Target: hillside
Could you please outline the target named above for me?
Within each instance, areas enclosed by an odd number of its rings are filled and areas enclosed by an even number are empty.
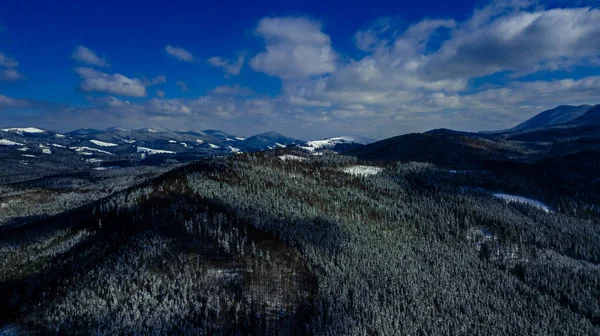
[[[596,265],[600,260],[600,228],[582,215],[582,208],[598,215],[597,203],[590,197],[570,197],[581,190],[579,183],[541,184],[536,180],[545,174],[449,172],[427,164],[393,164],[373,169],[351,157],[324,155],[291,160],[260,153],[202,160],[65,213],[0,230],[0,317],[0,323],[28,333],[257,334],[344,334],[433,334],[443,333],[545,335],[561,334],[566,330],[579,335],[600,333],[599,296],[594,284],[600,274]],[[496,198],[488,190],[535,199],[548,205],[550,213],[527,204]],[[585,180],[599,178],[597,168],[577,173]],[[553,187],[563,187],[563,193],[554,193]]]

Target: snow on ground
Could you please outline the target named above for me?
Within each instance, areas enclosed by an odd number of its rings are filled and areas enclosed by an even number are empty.
[[[152,148],[143,147],[139,147],[138,145],[137,150],[137,152],[140,153],[149,154],[147,155],[160,154],[176,154],[176,152],[164,150],[150,149]]]
[[[288,146],[278,143],[276,143],[276,146],[283,148],[286,148]]]
[[[36,156],[35,155],[27,154],[22,154],[23,157],[28,157],[35,158]]]
[[[65,138],[66,136],[62,134],[55,134],[55,137],[58,138]]]
[[[216,145],[215,145],[211,143],[209,143],[209,146],[214,149],[218,149],[221,147]]]
[[[20,146],[24,144],[20,143],[4,139],[0,139],[0,145],[3,146]]]
[[[383,169],[379,167],[371,166],[357,165],[353,165],[355,166],[351,166],[343,168],[342,171],[349,174],[356,176],[366,176],[375,175],[381,172]]]
[[[41,144],[39,144],[39,148],[40,148],[43,154],[52,154],[52,153],[49,147],[45,146]]]
[[[103,167],[97,167],[93,168],[94,170],[103,171],[101,170],[117,169],[122,168],[119,166],[105,166]]]
[[[548,213],[552,212],[548,206],[536,200],[535,200],[520,196],[512,195],[501,193],[493,193],[492,195],[497,198],[499,198],[507,202],[507,203],[514,202],[522,203],[527,204],[542,210]]]
[[[58,148],[66,148],[66,146],[61,145],[52,143],[51,145]]]
[[[246,140],[246,138],[240,137],[236,137],[234,138],[240,141],[242,141]]]
[[[187,143],[181,142],[180,145],[184,146],[185,148],[189,148],[188,147]]]
[[[196,143],[201,144],[203,144],[204,141],[200,139],[198,139],[197,138]]]
[[[236,141],[234,139],[228,138],[226,136],[226,141]]]
[[[177,143],[177,141],[175,140],[170,140],[167,142],[172,143]]]
[[[116,139],[124,142],[127,143],[131,144],[136,142],[136,140],[131,140],[118,137],[115,136]]]
[[[313,152],[315,151],[315,148],[313,147],[304,146],[300,146],[300,148],[301,148],[308,151]]]
[[[91,140],[89,141],[98,146],[105,147],[111,147],[118,146],[117,144],[111,143],[95,140]]]
[[[237,154],[241,154],[242,152],[243,151],[239,149],[231,146],[228,146],[228,147],[231,151],[233,153]]]
[[[85,155],[91,155],[91,153],[89,154],[85,154],[84,151],[88,151],[97,152],[110,155],[114,155],[115,154],[106,151],[94,148],[87,147],[83,146],[79,147],[68,147],[73,150],[74,150],[79,153]]]
[[[94,158],[89,158],[91,159],[86,159],[84,160],[88,163],[100,163],[104,161],[102,159]]]
[[[307,141],[308,146],[314,148],[318,149],[323,148],[329,148],[334,146],[337,144],[347,144],[354,143],[363,144],[367,144],[371,141],[368,139],[356,136],[338,136],[340,137],[335,137],[322,140]]]
[[[289,161],[287,160],[294,161],[305,161],[306,159],[306,158],[298,156],[287,154],[283,155],[277,157],[283,161]]]
[[[24,152],[28,150],[28,148],[26,147],[22,147],[24,148],[20,148],[16,149],[19,151],[23,151]]]
[[[27,127],[25,128],[12,128],[2,129],[3,131],[8,132],[13,132],[21,135],[24,133],[43,133],[47,131],[32,127]]]

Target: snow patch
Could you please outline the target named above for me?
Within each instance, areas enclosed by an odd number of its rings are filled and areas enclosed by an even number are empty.
[[[375,175],[379,173],[383,170],[382,168],[373,166],[355,165],[356,166],[351,166],[343,168],[342,171],[349,174],[356,176],[368,176]]]
[[[211,143],[209,143],[209,146],[214,149],[218,149],[222,147],[215,145]]]
[[[88,163],[100,163],[104,161],[102,159],[94,158],[89,158],[91,159],[86,159],[84,160]]]
[[[36,157],[35,155],[27,154],[22,154],[23,157],[37,158]]]
[[[111,143],[95,140],[91,140],[89,141],[98,146],[105,147],[111,147],[118,146],[117,144]]]
[[[247,139],[245,138],[240,137],[236,137],[234,138],[240,141],[243,141]]]
[[[45,146],[41,144],[39,144],[39,148],[40,148],[43,154],[52,154],[52,153],[49,147]]]
[[[136,140],[125,139],[123,138],[117,137],[115,136],[116,139],[124,142],[127,143],[131,144],[136,142]]]
[[[137,150],[137,152],[140,153],[149,154],[147,155],[162,154],[176,154],[176,152],[164,150],[150,149],[152,148],[143,147],[139,147],[138,145]]]
[[[68,147],[73,150],[74,150],[79,153],[85,155],[92,155],[92,153],[87,154],[83,152],[88,151],[97,152],[109,155],[113,155],[115,154],[106,151],[94,148],[93,148],[82,146],[78,147]]]
[[[169,143],[177,143],[177,141],[175,140],[168,140]]]
[[[58,138],[65,138],[66,136],[62,134],[55,134],[55,137]]]
[[[288,146],[279,143],[275,143],[275,145],[281,148],[285,148]]]
[[[28,148],[26,147],[22,147],[24,148],[20,148],[16,149],[19,151],[23,151],[24,152],[28,150]]]
[[[308,146],[317,149],[325,148],[329,148],[333,147],[338,144],[362,144],[364,145],[372,142],[368,139],[356,136],[338,136],[340,137],[335,137],[322,140],[307,141]]]
[[[24,144],[16,142],[4,139],[0,139],[0,145],[3,146],[21,146]]]
[[[188,147],[187,143],[181,142],[180,145],[184,146],[185,148],[189,148]]]
[[[197,138],[196,143],[201,144],[203,144],[204,141],[200,139],[198,139]]]
[[[67,147],[62,145],[56,144],[52,143],[54,144],[50,144],[53,146],[59,148],[65,148]]]
[[[231,150],[231,152],[236,154],[240,154],[243,152],[240,149],[230,146],[227,147]]]
[[[306,158],[293,155],[287,154],[283,155],[277,157],[283,161],[305,161],[306,159]]]
[[[536,200],[530,199],[525,197],[507,194],[501,193],[493,193],[492,195],[497,198],[501,199],[507,202],[507,203],[514,202],[527,204],[534,207],[542,210],[546,212],[547,213],[552,212],[548,206]]]

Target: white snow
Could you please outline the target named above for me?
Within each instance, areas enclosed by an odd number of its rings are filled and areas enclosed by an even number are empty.
[[[236,137],[234,138],[240,141],[243,141],[247,138],[240,137]]]
[[[329,148],[333,147],[338,144],[353,144],[351,143],[360,144],[367,144],[372,142],[368,139],[357,136],[338,136],[340,137],[335,137],[322,140],[307,141],[308,146],[317,149],[325,148]]]
[[[215,145],[211,143],[209,143],[209,146],[214,149],[218,149],[221,147],[216,145]]]
[[[542,210],[546,212],[547,213],[552,212],[548,206],[536,200],[535,200],[520,196],[512,195],[501,193],[493,193],[492,195],[497,198],[499,198],[507,202],[507,203],[514,202],[522,203],[527,204]]]
[[[65,138],[66,136],[62,134],[55,134],[55,137],[60,138]]]
[[[181,142],[180,145],[184,146],[186,149],[188,147],[187,143]]]
[[[243,152],[240,149],[230,146],[227,147],[231,150],[231,152],[236,154],[240,154]]]
[[[275,143],[276,145],[277,146],[282,148],[286,148],[288,146],[279,143]]]
[[[65,148],[67,147],[62,145],[56,144],[52,143],[54,144],[50,144],[53,146],[59,148]]]
[[[234,139],[228,138],[226,136],[226,141],[236,141]]]
[[[294,161],[305,161],[306,159],[306,158],[293,155],[287,154],[283,155],[277,157],[283,161],[289,161],[287,160]]]
[[[203,144],[204,141],[200,139],[198,139],[197,138],[196,143],[201,144]]]
[[[16,149],[19,151],[23,151],[24,152],[28,150],[28,148],[26,147],[22,147],[24,148],[20,148]]]
[[[111,147],[118,146],[117,144],[105,142],[97,140],[91,140],[89,141],[98,146],[105,147]]]
[[[168,140],[169,143],[177,143],[177,141],[175,140]]]
[[[357,165],[353,165],[355,166],[351,166],[343,168],[342,171],[349,174],[356,176],[366,176],[375,175],[381,172],[383,169],[379,167],[371,166]]]
[[[22,154],[22,156],[27,157],[35,158],[36,156],[35,155],[27,154]]]
[[[90,152],[89,152],[78,152],[78,154],[89,156],[94,154]]]
[[[99,163],[104,161],[102,159],[94,158],[89,158],[91,159],[86,159],[84,160],[88,163]]]
[[[47,131],[32,127],[27,127],[25,128],[11,128],[3,129],[3,131],[8,132],[13,132],[21,135],[24,133],[43,133]]]
[[[92,153],[86,153],[83,151],[88,151],[97,152],[110,155],[114,155],[115,154],[106,151],[94,148],[93,148],[82,146],[78,147],[68,147],[73,150],[74,150],[79,153],[85,155],[92,155]]]
[[[143,147],[139,147],[138,145],[137,150],[138,153],[143,153],[151,155],[156,154],[176,154],[176,152],[164,150],[150,149],[152,148]]]
[[[0,139],[0,145],[5,146],[20,146],[24,144],[20,143],[4,139]]]
[[[308,151],[313,152],[315,151],[315,148],[314,147],[300,146],[300,148],[301,148]]]
[[[115,136],[115,138],[126,143],[130,143],[128,144],[134,143],[137,141],[135,140],[131,140],[118,137]]]
[[[41,144],[39,144],[39,148],[40,148],[43,154],[52,154],[52,153],[49,147],[45,146]]]

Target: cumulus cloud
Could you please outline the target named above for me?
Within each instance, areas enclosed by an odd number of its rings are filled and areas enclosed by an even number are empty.
[[[282,18],[264,18],[259,22],[255,33],[265,40],[265,50],[250,60],[250,66],[255,70],[285,79],[293,79],[324,75],[335,71],[338,56],[331,47],[330,37],[321,31],[321,26],[318,22],[296,17],[286,17]]]
[[[176,47],[170,46],[172,45],[167,45],[165,49],[166,52],[170,55],[176,58],[181,61],[190,62],[194,62],[195,58],[190,52],[182,48]]]
[[[15,60],[15,59],[8,56],[3,53],[0,53],[0,67],[11,68],[17,67],[19,64],[19,62]]]
[[[134,78],[132,79],[120,74],[108,74],[86,67],[79,67],[74,70],[79,74],[83,81],[80,85],[80,89],[87,92],[101,92],[123,96],[140,97],[146,96],[146,87],[141,80]]]
[[[504,15],[487,17],[481,14],[464,23],[453,33],[452,38],[445,42],[439,51],[429,57],[419,72],[424,76],[432,79],[451,78],[470,78],[482,76],[502,71],[508,71],[525,74],[546,70],[554,71],[582,63],[598,62],[600,54],[600,10],[587,7],[531,11],[522,11],[510,12]]]
[[[227,75],[232,75],[236,76],[240,74],[245,58],[245,53],[240,53],[236,61],[234,62],[224,59],[220,57],[212,57],[208,59],[208,63],[213,66],[223,68]]]
[[[219,86],[213,89],[211,93],[226,95],[249,95],[253,94],[253,90],[249,89],[251,88],[242,87],[238,84],[231,86],[227,85]]]
[[[157,88],[156,93],[157,96],[163,98],[161,97],[165,97],[165,91],[160,89],[158,89]]]
[[[73,53],[72,58],[76,61],[80,63],[84,63],[101,67],[106,67],[110,66],[104,58],[100,58],[94,51],[80,44]]]
[[[185,82],[181,81],[177,81],[176,84],[179,88],[180,88],[181,92],[187,92],[188,90],[187,84]]]
[[[21,73],[14,69],[6,69],[4,70],[0,70],[0,81],[7,82],[15,82],[21,80],[25,78]]]

